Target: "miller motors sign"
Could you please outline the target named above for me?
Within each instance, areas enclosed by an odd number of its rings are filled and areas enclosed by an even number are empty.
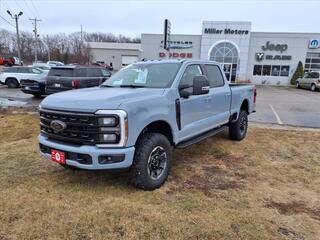
[[[209,28],[204,28],[204,34],[217,34],[234,35],[247,35],[249,34],[249,30],[242,30],[227,28],[223,29]]]

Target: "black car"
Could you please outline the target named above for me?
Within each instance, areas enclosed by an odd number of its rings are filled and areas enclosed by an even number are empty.
[[[110,71],[106,69],[96,66],[71,65],[62,66],[52,67],[49,72],[47,77],[46,88],[46,93],[49,94],[55,93],[68,90],[83,88],[93,87],[98,86],[103,82],[108,79],[111,75]]]
[[[20,81],[21,91],[25,93],[35,95],[33,96],[39,97],[42,95],[46,95],[45,88],[46,84],[45,83],[45,78],[37,81],[28,79],[23,79]]]

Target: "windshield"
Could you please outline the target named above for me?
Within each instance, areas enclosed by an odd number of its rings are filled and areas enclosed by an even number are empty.
[[[178,63],[156,63],[154,64],[133,64],[126,67],[121,70],[115,74],[102,84],[102,86],[121,87],[136,87],[159,88],[165,88],[170,87],[178,71],[180,64]]]

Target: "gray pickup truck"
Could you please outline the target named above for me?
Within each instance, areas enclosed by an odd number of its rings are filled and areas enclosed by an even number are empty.
[[[172,148],[184,148],[216,134],[228,128],[231,139],[240,141],[246,136],[249,114],[255,111],[256,91],[255,86],[242,84],[236,85],[229,84],[225,77],[219,64],[210,61],[190,60],[161,60],[135,63],[124,68],[98,87],[69,91],[52,95],[43,100],[40,106],[40,122],[41,132],[38,138],[42,155],[60,164],[66,168],[77,168],[90,170],[113,169],[129,169],[129,177],[132,184],[137,187],[147,190],[152,190],[161,186],[167,178],[172,164]]]

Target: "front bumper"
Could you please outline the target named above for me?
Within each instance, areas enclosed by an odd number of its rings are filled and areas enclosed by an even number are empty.
[[[89,164],[84,164],[79,162],[79,161],[66,158],[66,164],[72,166],[82,169],[93,170],[118,169],[122,169],[129,168],[132,164],[133,161],[135,148],[134,147],[124,148],[105,148],[105,149],[94,146],[88,145],[78,146],[51,140],[41,134],[37,137],[40,144],[51,149],[63,151],[68,153],[88,155],[91,157],[92,162]],[[114,163],[109,163],[103,164],[99,163],[99,157],[107,155],[121,155],[125,155],[123,161]],[[41,155],[46,158],[51,159],[51,153],[45,153],[40,151]]]

